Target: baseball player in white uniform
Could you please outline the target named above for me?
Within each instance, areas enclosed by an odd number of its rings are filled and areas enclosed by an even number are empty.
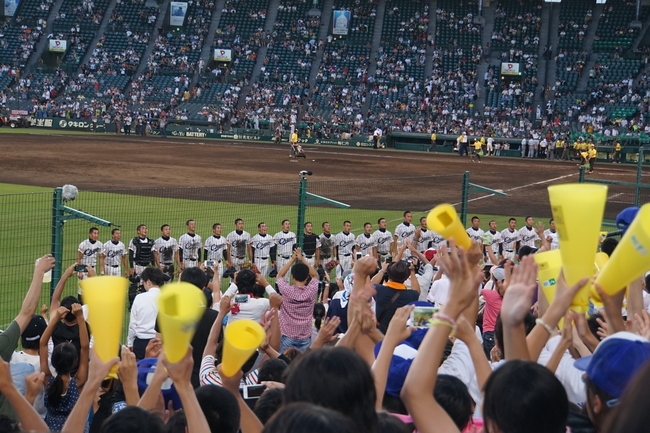
[[[427,224],[426,217],[422,217],[420,220],[420,227],[415,230],[414,236],[414,240],[416,248],[419,252],[423,254],[428,249],[433,240],[434,236],[434,232],[427,229]]]
[[[325,269],[327,264],[328,263],[333,260],[336,260],[336,256],[337,242],[336,236],[331,234],[331,227],[329,222],[323,222],[322,227],[323,232],[319,238],[320,243],[319,254],[320,265]]]
[[[479,228],[480,220],[477,216],[473,216],[471,220],[472,226],[466,230],[467,233],[472,241],[478,242],[482,243],[482,236],[485,232]]]
[[[444,237],[438,233],[434,231],[430,230],[432,234],[432,238],[431,242],[432,246],[436,251],[440,251],[440,247],[448,245]]]
[[[411,224],[412,218],[412,213],[409,211],[405,211],[403,215],[404,221],[396,227],[395,232],[395,242],[397,250],[402,248],[406,239],[413,240],[415,232],[415,226]],[[404,257],[408,257],[411,251],[405,250],[403,256]]]
[[[517,222],[515,218],[510,218],[508,223],[509,227],[501,231],[501,244],[503,257],[512,261],[513,263],[515,260],[517,243],[519,242],[520,238],[519,231],[517,231],[515,227]]]
[[[160,237],[154,241],[153,252],[156,265],[162,272],[168,274],[173,280],[174,274],[174,265],[177,264],[180,269],[179,251],[178,253],[179,247],[177,240],[171,236],[171,229],[169,225],[166,224],[161,227],[161,237]]]
[[[92,227],[89,231],[89,237],[79,244],[77,262],[80,265],[85,265],[94,269],[96,269],[97,262],[103,252],[103,244],[98,240],[99,234],[98,228]],[[89,276],[83,272],[79,272],[78,275],[79,280],[85,279]],[[79,294],[81,294],[81,289],[79,286]]]
[[[290,222],[286,219],[282,221],[282,231],[276,233],[273,237],[275,244],[275,250],[271,252],[272,258],[277,270],[279,270],[290,260],[296,245],[297,239],[296,234],[290,231]]]
[[[202,238],[195,233],[196,229],[196,224],[194,220],[188,220],[186,223],[187,232],[181,236],[178,242],[180,264],[181,270],[190,267],[197,267],[199,266],[202,243]]]
[[[336,235],[337,249],[337,258],[340,266],[337,267],[337,277],[339,270],[341,274],[347,270],[351,270],[353,265],[353,258],[352,254],[354,249],[356,238],[350,231],[351,229],[351,221],[344,221],[342,231]]]
[[[223,277],[224,267],[224,252],[227,248],[227,243],[225,237],[222,236],[222,225],[216,222],[213,226],[213,235],[207,238],[204,243],[205,256],[205,260],[218,262],[218,279],[220,282]]]
[[[368,222],[364,224],[364,232],[357,237],[355,241],[356,249],[357,253],[360,253],[362,257],[371,255],[374,256],[374,244],[372,234],[372,224]]]
[[[519,242],[519,248],[522,246],[528,246],[532,248],[537,248],[536,241],[541,240],[539,236],[533,227],[534,220],[531,216],[527,216],[525,221],[526,225],[519,230],[520,239]]]
[[[546,240],[550,243],[550,249],[552,250],[559,249],[559,237],[555,227],[554,219],[551,219],[549,223],[550,224],[550,228],[544,231],[544,236]]]
[[[244,230],[244,223],[242,219],[239,218],[235,220],[235,230],[229,233],[226,238],[227,244],[227,248],[228,260],[227,264],[228,268],[233,267],[238,271],[241,270],[241,266],[247,261],[247,247],[251,238],[249,233]]]
[[[393,242],[393,237],[391,232],[387,230],[387,223],[385,218],[380,218],[378,221],[378,230],[373,233],[372,237],[374,246],[375,256],[379,261],[383,263],[386,261],[386,257],[391,254],[391,245]]]
[[[489,223],[489,230],[485,234],[491,237],[491,245],[485,245],[485,258],[484,260],[486,265],[498,265],[499,257],[499,249],[501,242],[501,233],[497,229],[497,225],[496,221],[492,220]],[[493,263],[492,257],[489,253],[490,250],[493,254],[494,258],[496,259],[496,263]]]
[[[102,254],[99,261],[103,263],[102,269],[105,275],[114,276],[122,276],[121,267],[121,263],[124,267],[125,275],[128,268],[127,261],[127,251],[125,246],[121,241],[121,233],[120,229],[114,228],[111,233],[112,239],[104,244]]]
[[[271,253],[271,249],[275,246],[275,241],[267,232],[267,225],[263,222],[258,224],[258,233],[249,242],[250,249],[249,254],[254,265],[261,275],[265,277],[268,275],[269,263],[269,258]]]

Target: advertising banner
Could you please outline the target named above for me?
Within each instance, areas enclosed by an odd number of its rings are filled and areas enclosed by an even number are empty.
[[[333,35],[348,35],[350,23],[350,19],[351,15],[350,11],[340,10],[334,10],[333,13]]]
[[[50,39],[49,42],[49,51],[52,52],[59,52],[64,53],[67,49],[67,42],[66,40],[58,39]]]
[[[21,0],[3,0],[4,8],[4,16],[10,17],[14,16],[21,2]]]
[[[170,5],[171,10],[170,17],[170,25],[173,26],[179,27],[183,26],[187,11],[188,6],[188,2],[176,2],[172,1]]]
[[[519,64],[520,63],[505,63],[505,62],[501,64],[501,74],[504,75],[520,75]]]
[[[214,50],[214,54],[213,58],[215,61],[224,62],[228,62],[232,61],[232,50],[228,49],[223,49],[217,48],[215,49]]]

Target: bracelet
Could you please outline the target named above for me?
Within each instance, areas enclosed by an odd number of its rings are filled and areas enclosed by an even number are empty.
[[[378,273],[379,272],[385,273],[386,272],[382,269],[379,269]]]
[[[330,286],[330,284],[328,283],[326,283],[325,286]]]
[[[535,321],[536,324],[544,327],[550,335],[552,337],[559,335],[555,330],[554,330],[546,323],[540,318],[537,318]]]
[[[443,313],[437,312],[439,313],[436,313],[432,316],[436,319],[440,319],[450,323],[455,329],[456,325],[456,321],[451,317]]]
[[[441,325],[450,327],[452,331],[451,331],[450,335],[452,336],[454,335],[456,330],[456,326],[453,325],[449,322],[445,320],[441,319],[433,319],[429,322],[429,326],[432,326]]]

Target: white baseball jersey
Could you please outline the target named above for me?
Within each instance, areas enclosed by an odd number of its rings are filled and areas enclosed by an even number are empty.
[[[378,254],[385,255],[391,253],[391,245],[394,241],[392,234],[390,231],[383,229],[379,229],[372,234],[373,242],[377,249]]]
[[[227,244],[231,246],[231,250],[230,251],[232,258],[246,258],[247,246],[251,238],[249,232],[243,231],[238,234],[236,230],[228,234],[226,238]]]
[[[270,250],[275,244],[274,238],[267,234],[263,235],[257,233],[249,242],[254,250],[255,259],[268,258],[270,254]]]
[[[359,248],[359,252],[364,256],[371,255],[372,249],[375,245],[374,243],[372,234],[363,233],[357,237],[355,243]]]
[[[421,229],[420,237],[417,240],[417,251],[422,253],[428,249],[430,244],[433,240],[434,236],[434,232],[426,229]]]
[[[322,233],[319,238],[320,242],[320,258],[322,259],[331,258],[333,255],[333,249],[338,245],[336,236],[329,234]]]
[[[532,228],[533,227],[529,228],[526,225],[519,230],[520,240],[520,246],[527,246],[535,248],[535,241],[540,239],[536,231]]]
[[[200,257],[200,250],[202,247],[202,237],[196,234],[192,235],[188,233],[181,236],[178,242],[178,248],[183,250],[183,261],[198,261]]]
[[[163,265],[167,265],[174,264],[174,253],[179,249],[178,243],[175,238],[171,237],[164,239],[164,237],[160,237],[154,241],[153,251],[158,252],[159,262]]]
[[[520,239],[519,231],[515,230],[511,232],[509,228],[508,228],[501,231],[501,242],[503,250],[506,251],[511,252],[515,250],[516,244]]]
[[[99,241],[91,241],[90,239],[86,239],[79,244],[78,251],[82,253],[81,263],[92,267],[96,266],[98,256],[103,253],[103,244]]]
[[[356,241],[356,237],[351,233],[347,233],[341,232],[336,235],[336,239],[338,247],[338,251],[339,257],[351,254]]]
[[[103,254],[105,255],[104,264],[107,266],[119,266],[121,263],[122,256],[126,255],[127,251],[125,245],[119,240],[116,244],[113,240],[106,242],[103,246]]]
[[[431,241],[433,246],[436,250],[438,250],[444,245],[446,245],[446,241],[444,237],[438,233],[430,230],[431,234],[432,232],[432,237]]]
[[[545,238],[551,237],[552,238],[551,243],[551,250],[559,249],[559,237],[557,231],[553,232],[549,229],[548,229],[544,231],[544,234]]]
[[[290,257],[293,253],[293,249],[296,242],[296,234],[290,231],[288,232],[280,231],[274,235],[272,239],[277,247],[277,255],[283,257]]]
[[[466,230],[466,231],[472,241],[482,242],[482,238],[481,237],[484,233],[483,229],[477,228],[479,229],[473,229],[475,228],[471,227]]]
[[[491,236],[492,236],[492,240],[491,247],[494,254],[498,257],[499,247],[500,242],[501,244],[502,236],[502,232],[497,231],[493,231],[495,232],[491,231],[485,232]]]
[[[227,243],[225,237],[212,235],[206,239],[204,244],[204,248],[207,252],[208,260],[217,261],[221,261],[223,258]]]
[[[415,230],[415,226],[412,224],[403,222],[396,227],[395,234],[402,242],[407,238],[412,240],[414,236]]]

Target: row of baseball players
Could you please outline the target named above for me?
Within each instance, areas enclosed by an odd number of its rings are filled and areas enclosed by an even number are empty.
[[[195,220],[186,221],[187,232],[177,241],[171,235],[171,227],[166,224],[161,227],[161,236],[154,241],[148,237],[148,228],[144,225],[137,226],[137,236],[130,240],[128,250],[121,241],[120,229],[112,229],[111,240],[103,244],[98,240],[99,230],[93,227],[89,232],[89,238],[80,243],[78,250],[78,263],[94,267],[99,263],[100,271],[107,275],[122,275],[122,266],[126,275],[138,273],[138,269],[152,264],[173,276],[174,266],[181,268],[197,266],[204,260],[219,262],[219,276],[223,276],[224,266],[238,270],[247,262],[264,276],[268,274],[269,264],[278,270],[288,261],[297,245],[297,238],[288,220],[282,220],[282,230],[271,237],[265,223],[258,223],[258,233],[252,236],[244,230],[244,221],[239,218],[234,221],[235,229],[226,236],[222,235],[223,227],[218,222],[212,226],[213,235],[204,240],[196,232]],[[351,221],[345,221],[341,232],[334,235],[328,222],[321,223],[321,235],[313,234],[313,225],[310,221],[304,224],[303,254],[311,265],[326,267],[331,261],[340,266],[340,272],[351,269],[357,257],[370,255],[382,261],[402,247],[405,239],[410,239],[421,253],[430,248],[438,249],[446,241],[442,236],[428,229],[425,217],[420,218],[419,227],[412,224],[412,212],[406,211],[403,215],[403,222],[397,226],[394,234],[387,230],[387,221],[383,217],[378,220],[378,228],[373,233],[373,225],[369,222],[364,224],[363,233],[357,236],[351,233]],[[537,247],[542,238],[549,243],[551,249],[559,248],[559,241],[554,222],[550,220],[550,228],[544,231],[540,224],[535,230],[533,217],[526,217],[524,226],[518,230],[516,218],[510,218],[507,229],[498,232],[495,220],[490,221],[488,231],[480,229],[480,219],[474,216],[467,231],[470,238],[486,245],[485,264],[492,264],[504,258],[515,260],[516,253],[521,246]]]

